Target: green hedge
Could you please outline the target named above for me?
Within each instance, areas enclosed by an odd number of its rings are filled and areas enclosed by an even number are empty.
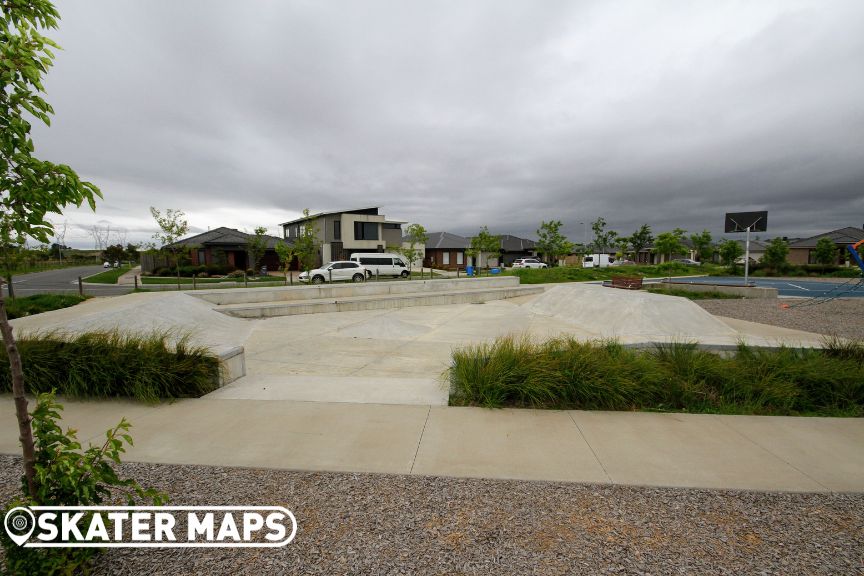
[[[68,338],[53,334],[19,337],[17,344],[21,353],[27,391],[33,394],[55,390],[58,395],[88,398],[129,397],[148,402],[164,399],[201,396],[219,388],[220,360],[205,348],[192,346],[184,339],[175,345],[169,344],[169,334],[155,334],[144,336],[123,335],[116,333],[95,332]],[[3,353],[0,357],[0,392],[11,392],[11,382],[7,356]]]
[[[615,342],[582,342],[569,338],[556,339],[540,344],[508,337],[454,351],[449,375],[452,405],[506,406],[563,409],[607,410],[654,410],[741,414],[864,416],[864,344],[829,342],[824,350],[782,348],[771,350],[740,346],[736,355],[724,356],[701,350],[690,344],[676,344],[641,350],[624,347]]]

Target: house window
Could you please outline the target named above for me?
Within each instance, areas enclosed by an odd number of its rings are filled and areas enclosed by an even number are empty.
[[[338,221],[338,220],[333,222],[333,238],[336,240],[341,240],[341,221]]]
[[[354,240],[379,240],[378,231],[378,223],[370,222],[354,222]]]
[[[206,251],[203,249],[199,249],[197,252],[197,261],[198,265],[202,265],[206,264]]]
[[[383,225],[384,230],[385,229],[394,229],[398,230],[401,229],[401,224],[385,223]]]
[[[464,253],[462,252],[457,252],[456,255],[456,261],[457,265],[463,265],[464,263]]]
[[[450,263],[450,253],[448,252],[443,252],[442,257],[442,264],[447,265],[451,264]]]

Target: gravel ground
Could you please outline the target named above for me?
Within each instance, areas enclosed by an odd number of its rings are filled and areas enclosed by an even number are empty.
[[[698,300],[694,301],[710,313],[717,315],[793,329],[860,340],[864,340],[864,298],[848,298],[835,300],[816,305],[798,306],[803,300],[789,299]],[[784,304],[788,304],[789,308],[780,308]]]
[[[99,558],[94,573],[101,575],[152,574],[608,574],[646,575],[675,574],[712,574],[831,575],[864,573],[864,494],[789,494],[652,488],[359,474],[314,473],[215,467],[124,464],[122,473],[170,492],[174,505],[282,505],[292,510],[300,523],[296,540],[283,549],[112,549]],[[5,502],[17,488],[20,459],[0,455],[0,492]]]

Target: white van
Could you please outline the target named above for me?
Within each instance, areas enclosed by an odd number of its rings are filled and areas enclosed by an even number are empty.
[[[592,268],[596,267],[603,268],[608,267],[611,263],[615,261],[614,257],[611,257],[607,254],[595,254],[583,256],[583,268]]]
[[[350,255],[350,260],[358,263],[365,267],[371,278],[377,274],[381,276],[408,277],[410,273],[404,258],[396,254],[388,253],[354,253]]]

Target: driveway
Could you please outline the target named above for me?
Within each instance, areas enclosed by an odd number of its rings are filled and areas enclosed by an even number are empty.
[[[91,265],[53,270],[42,272],[13,276],[14,291],[16,296],[27,296],[45,293],[78,293],[78,276],[83,278],[104,271],[103,267],[99,265]],[[95,296],[112,296],[126,294],[132,292],[133,286],[121,286],[105,284],[90,284],[84,286],[84,295]]]
[[[839,295],[843,297],[864,297],[864,284],[860,284],[860,279],[852,278],[839,278],[835,281],[788,278],[757,278],[749,277],[750,282],[756,286],[763,287],[777,288],[780,297],[833,297]],[[743,277],[690,277],[688,278],[672,278],[676,282],[680,282],[704,284],[712,284],[743,285]]]

